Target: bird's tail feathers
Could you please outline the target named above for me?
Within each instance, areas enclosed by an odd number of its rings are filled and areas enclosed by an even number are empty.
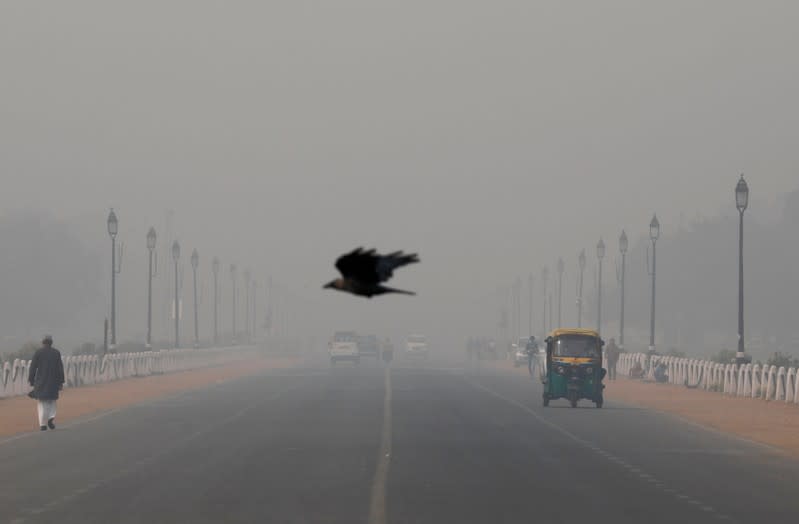
[[[411,291],[403,290],[389,287],[385,286],[380,286],[380,292],[383,293],[395,293],[409,295],[416,295],[416,293]]]
[[[401,251],[400,251],[390,255],[396,257],[399,261],[399,265],[405,265],[413,263],[417,263],[420,261],[417,254],[405,254]]]

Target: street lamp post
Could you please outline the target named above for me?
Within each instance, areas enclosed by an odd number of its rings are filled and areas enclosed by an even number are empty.
[[[606,247],[602,238],[601,237],[596,247],[596,251],[598,262],[598,294],[597,298],[598,302],[597,307],[597,332],[601,334],[602,318],[602,267],[603,259],[605,255]]]
[[[215,256],[212,261],[212,267],[214,286],[213,328],[214,330],[214,345],[217,346],[219,342],[218,335],[218,302],[219,304],[218,295],[218,275],[220,267],[220,260]]]
[[[115,281],[117,272],[116,251],[116,237],[118,233],[118,220],[112,207],[109,213],[107,220],[107,228],[111,241],[112,252],[111,265],[111,338],[110,348],[113,349],[116,344],[116,302]]]
[[[237,273],[237,268],[235,264],[230,265],[230,271],[232,283],[232,345],[237,345],[236,320],[236,297],[237,291],[236,287]]]
[[[621,254],[621,269],[619,277],[620,285],[620,321],[619,344],[620,351],[624,348],[624,329],[625,307],[625,274],[626,256],[628,249],[628,239],[625,231],[623,230],[619,239],[619,250]]]
[[[522,330],[521,329],[521,300],[522,282],[521,278],[517,276],[514,282],[514,293],[515,323],[515,331],[514,335],[517,340],[521,337]]]
[[[147,329],[146,346],[149,350],[152,346],[152,285],[154,274],[154,257],[157,237],[155,229],[151,227],[148,232],[147,237],[147,246],[149,253],[148,287]]]
[[[243,273],[245,288],[245,334],[245,343],[248,343],[250,339],[250,295],[251,291],[250,287],[251,283],[251,274],[249,269],[245,269]]]
[[[586,260],[585,249],[582,249],[578,257],[578,262],[580,273],[578,285],[578,296],[577,300],[578,314],[578,327],[581,327],[582,323],[582,316],[583,294],[583,282],[584,272],[586,264]]]
[[[660,223],[654,214],[650,224],[650,237],[652,244],[652,263],[650,271],[651,281],[651,300],[650,323],[650,338],[649,351],[651,355],[655,352],[655,315],[656,293],[656,243],[660,235]]]
[[[252,285],[253,290],[252,295],[252,340],[255,341],[257,340],[257,298],[258,284],[256,280],[253,280]]]
[[[534,283],[532,272],[528,276],[528,283],[529,305],[529,318],[528,327],[529,331],[528,335],[533,335],[533,305],[534,295],[533,291]]]
[[[736,356],[736,363],[740,365],[747,363],[748,361],[745,354],[744,331],[744,295],[743,256],[743,240],[744,212],[748,206],[749,189],[742,173],[735,189],[736,205],[739,212],[739,288],[738,311],[738,344]]]
[[[557,261],[558,281],[558,327],[563,327],[562,318],[562,288],[563,276],[565,268],[565,264],[561,256]]]
[[[194,347],[195,349],[199,348],[199,339],[198,316],[197,282],[197,271],[199,263],[199,256],[197,250],[194,249],[191,256],[191,264],[193,272],[193,296],[194,318]]]
[[[174,291],[174,330],[175,328],[174,337],[174,347],[179,349],[179,326],[180,314],[179,291],[179,277],[178,264],[180,256],[180,246],[177,240],[174,240],[172,247],[172,255],[174,263],[174,278],[175,282]]]
[[[542,320],[542,335],[546,337],[547,331],[547,325],[546,321],[547,313],[547,298],[548,296],[547,291],[549,271],[548,267],[545,266],[542,270],[542,289],[543,297]]]

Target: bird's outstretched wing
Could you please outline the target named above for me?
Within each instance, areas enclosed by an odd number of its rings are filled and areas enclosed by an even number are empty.
[[[401,250],[390,254],[378,257],[376,267],[376,272],[380,282],[384,282],[391,278],[393,274],[393,270],[399,267],[409,264],[419,262],[418,256],[414,254],[405,255]]]
[[[351,278],[366,283],[377,283],[387,281],[393,274],[393,270],[407,264],[419,262],[418,256],[414,254],[407,255],[400,251],[385,255],[378,255],[374,249],[366,250],[360,247],[338,258],[335,265],[344,278]]]

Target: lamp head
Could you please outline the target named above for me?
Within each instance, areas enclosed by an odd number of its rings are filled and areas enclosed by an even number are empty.
[[[148,232],[147,235],[147,248],[152,251],[156,247],[156,243],[157,237],[154,227],[151,227]]]
[[[107,218],[107,227],[109,235],[113,238],[117,235],[118,231],[118,219],[112,207]]]
[[[749,192],[748,185],[744,179],[744,175],[742,174],[736,186],[735,190],[736,206],[738,210],[742,213],[748,206],[748,200]]]
[[[656,215],[654,215],[650,223],[650,240],[655,241],[660,237],[660,224],[658,219]]]

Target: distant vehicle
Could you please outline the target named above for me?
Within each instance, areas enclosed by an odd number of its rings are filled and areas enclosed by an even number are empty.
[[[359,353],[360,356],[372,356],[379,359],[380,352],[379,341],[376,335],[366,335],[364,336],[358,336],[357,341]]]
[[[390,340],[386,339],[381,347],[381,355],[384,362],[389,363],[393,360],[394,347]]]
[[[428,348],[425,336],[421,335],[409,335],[406,341],[406,353],[409,355],[423,356],[427,356],[428,352]]]
[[[344,360],[353,362],[357,364],[360,359],[360,355],[356,333],[351,331],[341,331],[335,333],[329,344],[329,353],[331,364]]]
[[[543,395],[543,407],[548,406],[551,400],[562,398],[568,399],[573,409],[581,398],[593,401],[598,409],[602,407],[604,385],[602,381],[606,371],[602,366],[602,348],[604,342],[596,331],[585,329],[557,329],[546,338],[546,371],[542,379],[544,388]]]

